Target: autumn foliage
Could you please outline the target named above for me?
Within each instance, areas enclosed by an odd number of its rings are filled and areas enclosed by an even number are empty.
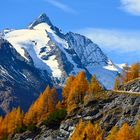
[[[48,86],[45,90],[38,98],[30,107],[29,109],[25,114],[18,106],[17,110],[15,107],[13,110],[3,117],[0,117],[0,140],[5,139],[9,136],[14,134],[18,132],[26,131],[27,129],[32,131],[34,128],[39,126],[43,124],[47,126],[52,125],[59,125],[62,120],[66,117],[67,113],[71,112],[79,103],[83,103],[85,99],[85,97],[89,97],[89,99],[92,95],[94,99],[98,94],[102,95],[103,88],[102,87],[98,81],[95,75],[92,77],[90,83],[86,78],[86,76],[84,72],[79,72],[77,76],[70,76],[67,80],[62,91],[62,101],[60,102],[58,98],[58,94],[55,88],[51,88]],[[106,138],[99,124],[93,124],[90,122],[85,122],[81,120],[80,121],[79,123],[76,127],[71,137],[70,136],[70,140],[104,140],[104,136],[106,140],[140,140],[140,121],[138,121],[138,122],[134,128],[125,123],[119,130],[118,127],[114,126],[107,137],[106,135]],[[133,78],[138,76],[137,72],[133,72],[132,78],[133,76]],[[131,69],[135,71],[138,68],[134,65]],[[118,83],[117,86],[118,88]]]
[[[120,130],[118,132],[116,136],[116,140],[134,140],[134,134],[131,127],[126,123],[120,128]]]
[[[77,125],[73,134],[70,139],[71,140],[103,140],[103,132],[98,124],[93,125],[91,122],[86,123],[81,120],[80,121],[78,125]]]
[[[140,64],[139,63],[136,63],[132,64],[129,68],[128,64],[127,66],[123,68],[122,73],[115,79],[114,86],[114,90],[119,90],[120,87],[130,81],[140,77]]]
[[[140,64],[139,63],[135,63],[133,64],[132,64],[130,68],[126,71],[126,79],[125,77],[124,82],[126,82],[134,79],[139,77],[140,69]]]
[[[75,77],[74,76],[70,76],[66,81],[66,82],[63,88],[62,95],[63,99],[63,103],[64,107],[67,107],[67,102],[70,90],[71,90],[73,82],[74,82]]]
[[[16,128],[22,126],[23,124],[23,122],[24,114],[21,110],[19,106],[16,110],[15,107],[11,112],[7,114],[4,118],[0,117],[0,139],[1,139],[8,136],[9,134],[13,134],[14,133]]]
[[[43,119],[46,119],[50,112],[51,114],[55,109],[58,102],[58,95],[55,89],[55,88],[50,89],[49,85],[46,89],[39,97],[36,101],[37,102],[33,103],[29,109],[29,110],[25,115],[24,120],[24,124],[27,125],[32,124],[36,124],[41,122],[45,120]]]
[[[63,89],[62,95],[63,99],[63,103],[64,103],[66,108],[67,108],[68,113],[72,111],[76,106],[77,104],[85,102],[84,101],[84,97],[88,95],[94,94],[94,95],[103,90],[95,75],[91,78],[91,82],[89,83],[84,72],[79,72],[76,77],[75,77],[72,76],[68,78],[65,85]]]
[[[91,94],[95,94],[102,91],[103,89],[100,84],[96,77],[96,75],[94,75],[91,79],[91,81],[89,85],[89,88],[88,93]]]
[[[11,135],[15,133],[17,129],[24,127],[28,128],[30,126],[36,125],[44,121],[48,116],[51,113],[56,109],[56,106],[58,102],[58,95],[55,88],[52,88],[52,89],[48,86],[46,89],[38,98],[31,106],[28,111],[24,115],[23,110],[22,112],[19,106],[16,110],[15,108],[3,118],[4,117],[0,117],[0,139],[2,139],[10,134]]]
[[[81,103],[82,102],[84,97],[88,90],[88,82],[87,80],[84,72],[79,72],[77,76],[75,78],[72,84],[68,94],[68,99],[67,101],[68,105],[73,104]]]
[[[121,86],[120,81],[120,80],[118,76],[115,80],[114,86],[114,90],[119,90],[120,84]]]
[[[126,123],[122,125],[122,126],[119,130],[117,126],[114,126],[107,137],[105,138],[104,139],[104,135],[103,131],[104,132],[100,127],[98,124],[94,124],[94,125],[90,122],[85,122],[81,120],[80,121],[76,127],[74,131],[74,132],[70,138],[70,140],[140,140],[140,122],[139,120],[134,128],[133,128]]]
[[[112,128],[112,131],[111,129],[110,133],[106,139],[107,140],[140,140],[140,122],[139,120],[134,128],[133,128],[126,123],[125,122],[119,130],[118,129],[116,126]]]

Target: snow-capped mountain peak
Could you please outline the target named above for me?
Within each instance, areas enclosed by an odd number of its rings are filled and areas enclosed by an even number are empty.
[[[67,77],[72,74],[75,75],[80,71],[85,71],[89,77],[94,74],[96,74],[98,79],[105,87],[109,89],[113,87],[113,83],[118,71],[114,64],[110,60],[102,51],[97,44],[93,43],[90,39],[82,35],[70,32],[66,34],[62,34],[59,29],[52,24],[50,20],[46,14],[42,14],[31,24],[28,29],[16,30],[9,32],[5,34],[5,39],[9,41],[19,54],[28,62],[33,62],[34,66],[40,70],[44,71],[44,70],[48,72],[51,78],[58,82],[59,84],[63,84],[63,83]]]
[[[96,74],[97,79],[108,89],[112,89],[114,84],[114,80],[118,73],[118,69],[103,52],[98,45],[92,42],[91,40],[84,36],[79,34],[70,32],[66,34],[61,33],[59,29],[52,24],[50,20],[46,14],[41,14],[27,29],[13,30],[10,29],[3,31],[1,37],[5,39],[0,39],[0,79],[2,79],[2,83],[6,83],[11,86],[10,91],[4,84],[0,84],[0,89],[6,89],[5,93],[10,95],[6,96],[4,100],[7,105],[7,98],[8,96],[8,103],[7,108],[11,104],[17,103],[17,106],[19,106],[18,100],[25,100],[29,101],[27,107],[35,98],[37,93],[42,92],[42,87],[46,87],[48,84],[56,86],[62,86],[69,75],[76,75],[80,71],[85,71],[88,79],[93,75]],[[4,103],[0,102],[0,106]],[[14,101],[11,100],[11,96],[12,98]],[[2,100],[3,95],[0,100]],[[0,92],[0,94],[4,94]]]
[[[44,13],[42,14],[36,19],[35,18],[35,22],[34,20],[29,26],[29,29],[32,29],[39,24],[43,23],[47,24],[52,27],[53,25],[50,20],[48,16]]]

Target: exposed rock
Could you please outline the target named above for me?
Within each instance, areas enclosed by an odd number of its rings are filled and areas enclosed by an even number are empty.
[[[131,81],[130,81],[123,86],[123,88],[125,91],[136,92],[140,92],[140,78],[136,78],[138,79],[135,79]]]
[[[75,110],[66,117],[64,121],[61,122],[60,127],[54,129],[50,128],[46,128],[44,125],[41,129],[41,132],[33,139],[46,140],[44,139],[51,140],[67,140],[70,136],[74,130],[76,125],[79,121],[81,119],[85,120],[86,121],[90,121],[94,123],[100,122],[100,126],[105,130],[105,136],[106,136],[113,126],[118,125],[116,126],[121,127],[123,123],[127,122],[129,125],[134,126],[139,118],[140,118],[140,96],[136,95],[120,94],[109,92],[105,94],[109,95],[108,96],[108,98],[100,100],[93,100],[86,104],[87,105],[81,104],[79,104]]]

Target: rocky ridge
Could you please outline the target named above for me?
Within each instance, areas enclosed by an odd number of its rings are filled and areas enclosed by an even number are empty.
[[[128,82],[123,86],[123,90],[131,92],[140,92],[140,78],[139,78],[132,80]]]
[[[40,131],[36,134],[33,133],[29,131],[27,131],[21,134],[16,134],[14,138],[12,139],[17,140],[27,139],[42,140],[68,140],[68,139],[74,130],[75,127],[81,118],[82,119],[86,121],[92,121],[90,122],[95,123],[99,122],[100,126],[105,130],[105,136],[106,136],[113,126],[118,125],[116,126],[121,127],[123,123],[127,122],[129,125],[134,126],[139,118],[140,118],[140,96],[123,93],[122,94],[118,93],[110,92],[109,92],[104,93],[108,96],[106,98],[98,100],[90,100],[92,101],[85,103],[87,104],[79,104],[73,111],[73,112],[68,115],[67,116],[64,121],[61,122],[60,126],[52,128],[46,127],[45,125],[40,127]]]

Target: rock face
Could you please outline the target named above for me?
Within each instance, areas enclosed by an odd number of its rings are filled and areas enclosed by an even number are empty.
[[[60,126],[57,128],[48,128],[44,126],[40,127],[40,132],[32,137],[31,136],[31,131],[28,136],[26,134],[26,138],[29,138],[39,140],[46,140],[44,139],[51,140],[67,140],[73,132],[76,125],[79,121],[81,119],[85,120],[86,121],[90,121],[93,123],[99,122],[100,120],[100,125],[105,131],[105,136],[106,136],[113,126],[118,125],[116,126],[121,127],[122,124],[126,122],[132,126],[134,126],[139,118],[140,118],[140,96],[136,95],[126,94],[120,94],[110,92],[106,93],[108,96],[107,98],[100,100],[92,100],[89,102],[83,105],[84,104],[79,104],[75,110],[67,116],[65,120],[61,122]],[[23,135],[28,133],[26,132],[22,134],[17,134],[15,138],[13,139],[20,140],[21,140],[20,136],[24,137],[25,136]]]
[[[140,78],[133,80],[127,83],[123,86],[123,88],[125,91],[136,92],[140,92]]]

